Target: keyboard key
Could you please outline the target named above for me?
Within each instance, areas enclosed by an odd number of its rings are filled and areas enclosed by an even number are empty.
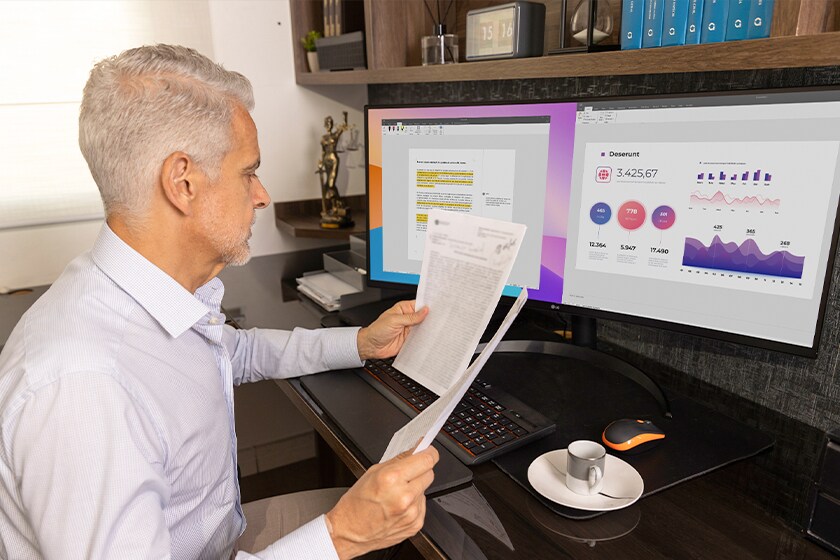
[[[476,455],[483,453],[495,448],[495,445],[489,442],[483,444],[478,444],[471,448],[470,447],[470,451]]]
[[[469,441],[469,439],[466,435],[461,432],[456,431],[452,433],[451,432],[451,437],[460,443],[465,443],[463,442]]]
[[[493,444],[497,445],[497,446],[502,444],[515,438],[514,437],[511,433],[506,435],[502,435],[490,440]]]

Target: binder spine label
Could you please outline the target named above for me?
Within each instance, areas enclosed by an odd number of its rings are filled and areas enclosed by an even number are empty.
[[[685,44],[690,0],[668,0],[666,3],[663,18],[662,41],[662,46],[672,46]]]
[[[725,40],[728,16],[729,0],[706,0],[704,4],[703,15],[703,26],[701,32],[700,43],[706,43],[721,42]]]
[[[685,44],[699,44],[702,25],[703,12],[704,4],[704,0],[689,0],[689,4],[686,27]]]
[[[725,39],[728,41],[746,39],[750,16],[750,10],[753,0],[730,0],[727,28]]]
[[[662,42],[662,33],[664,9],[665,0],[646,0],[645,4],[644,33],[642,40],[642,47],[644,48],[661,46]]]
[[[622,50],[635,49],[641,48],[642,44],[642,34],[644,19],[644,4],[645,0],[623,0],[622,5],[621,38],[620,42]]]
[[[747,38],[752,39],[765,38],[770,36],[770,29],[772,21],[774,5],[774,0],[752,0],[750,9],[749,22],[747,33]]]

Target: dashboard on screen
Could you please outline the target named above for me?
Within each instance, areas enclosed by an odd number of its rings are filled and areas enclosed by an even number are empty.
[[[366,108],[369,280],[373,285],[416,284],[419,280],[428,210],[436,208],[519,222],[529,227],[504,294],[513,296],[525,287],[531,303],[572,313],[637,322],[807,355],[816,352],[836,242],[840,151],[840,90],[787,90],[685,97],[622,98],[530,103]]]

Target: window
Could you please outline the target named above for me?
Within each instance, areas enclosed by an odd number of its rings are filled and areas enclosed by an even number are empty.
[[[106,1],[21,0],[0,2],[0,73],[3,77],[3,86],[0,90],[0,230],[35,225],[102,219],[103,211],[98,192],[78,147],[78,112],[83,88],[91,68],[96,61],[142,44],[175,43],[192,47],[212,58],[209,8],[206,0],[112,0]]]

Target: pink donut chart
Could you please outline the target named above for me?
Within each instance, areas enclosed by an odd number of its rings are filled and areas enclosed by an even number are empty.
[[[621,227],[629,231],[634,231],[643,225],[646,218],[646,211],[644,206],[638,201],[630,200],[622,204],[619,208],[617,215],[618,222]]]

